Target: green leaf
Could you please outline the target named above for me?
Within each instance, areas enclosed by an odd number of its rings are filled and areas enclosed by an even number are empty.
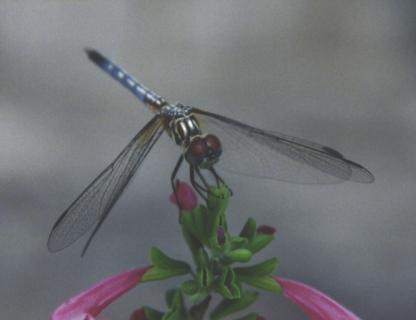
[[[223,184],[218,187],[210,186],[208,190],[208,196],[207,205],[208,209],[207,216],[207,224],[206,228],[208,231],[209,247],[213,247],[217,246],[217,240],[216,236],[217,228],[221,224],[227,232],[227,227],[225,223],[225,211],[228,205],[229,195],[230,197],[228,190]]]
[[[195,294],[191,296],[190,297],[189,299],[192,304],[198,304],[200,303],[209,295],[208,290],[208,289],[202,288]]]
[[[203,320],[203,318],[209,306],[210,300],[211,300],[211,296],[209,294],[203,301],[191,307],[189,312],[192,320]]]
[[[210,267],[210,263],[208,255],[204,249],[200,248],[197,253],[196,260],[197,260],[196,265],[197,263],[197,279],[199,283],[200,287],[206,287],[210,286],[213,280],[213,275]]]
[[[249,218],[246,222],[242,230],[239,235],[241,237],[248,238],[246,239],[251,240],[256,234],[256,222],[253,218]]]
[[[171,293],[167,295],[167,296],[166,300],[169,307],[172,308],[180,309],[184,309],[184,305],[183,298],[181,291],[177,289],[168,290],[171,292]]]
[[[202,206],[198,206],[200,207],[195,208],[192,210],[193,222],[193,232],[194,236],[198,238],[203,244],[207,245],[208,243],[207,226],[208,222],[207,213],[207,208]]]
[[[191,272],[190,266],[185,262],[173,259],[164,254],[162,251],[155,247],[152,247],[150,251],[150,259],[154,266],[147,270],[143,276],[142,281],[151,281],[164,279],[172,277],[186,274]]]
[[[186,319],[179,310],[169,310],[171,311],[166,312],[162,318],[162,320],[182,320]]]
[[[195,264],[197,264],[197,260],[198,250],[203,247],[203,245],[182,223],[181,226],[182,234],[192,254],[193,259]]]
[[[228,267],[229,268],[225,268],[220,276],[217,280],[216,287],[216,289],[224,298],[229,299],[236,299],[240,298],[241,294],[239,286],[236,280],[235,274],[233,270],[232,269]]]
[[[202,248],[200,248],[197,253],[197,267],[199,268],[208,267],[209,265],[209,258],[207,252]]]
[[[157,310],[147,306],[146,306],[144,307],[143,307],[146,319],[147,320],[161,320],[163,316],[163,313]]]
[[[207,203],[209,209],[213,209],[217,210],[224,211],[228,205],[228,201],[230,197],[230,195],[229,191],[225,185],[221,184],[220,186],[209,186],[208,191],[208,199]]]
[[[256,253],[262,249],[270,243],[274,238],[274,236],[273,235],[261,234],[257,234],[251,242],[247,245],[247,249],[249,249],[253,254]]]
[[[189,280],[187,281],[182,283],[180,287],[183,293],[184,293],[187,295],[193,295],[197,293],[199,289],[199,286],[197,281],[193,280]]]
[[[167,304],[170,310],[166,312],[162,319],[165,320],[180,320],[187,319],[187,315],[186,310],[184,303],[182,294],[180,290],[176,289],[172,289],[167,291],[165,298]]]
[[[189,273],[189,270],[181,269],[174,270],[174,269],[169,270],[167,269],[162,269],[158,267],[154,266],[155,267],[152,267],[146,271],[142,278],[142,281],[152,281],[165,279],[173,277],[178,276],[184,275]]]
[[[186,228],[189,232],[192,232],[194,228],[193,227],[193,222],[194,224],[192,211],[188,211],[180,214],[180,222],[181,226]],[[193,209],[194,210],[197,208]]]
[[[222,226],[227,233],[228,228],[227,223],[225,216],[225,212],[224,210],[220,216],[219,214],[218,225],[218,226]]]
[[[197,277],[199,284],[200,287],[202,288],[206,288],[210,286],[212,284],[214,277],[209,267],[204,267],[200,269],[199,269],[197,273]]]
[[[246,308],[252,304],[258,297],[258,293],[250,291],[245,291],[242,295],[240,299],[227,300],[223,300],[214,310],[210,315],[212,320],[218,320],[223,318],[231,314],[242,310]]]
[[[191,211],[187,213],[180,216],[180,219],[182,228],[186,229],[188,233],[189,233],[200,242],[206,245],[208,240],[207,239],[207,229],[208,219],[207,208],[203,206],[198,206]]]
[[[170,289],[166,291],[165,296],[165,301],[168,307],[171,308],[176,294],[177,294],[177,289]]]
[[[165,254],[159,249],[153,246],[150,250],[150,259],[153,265],[162,269],[168,269],[181,270],[184,272],[190,272],[191,270],[190,266],[185,262],[184,261],[176,260],[172,258],[169,257]]]
[[[241,248],[247,245],[248,243],[248,242],[247,238],[236,236],[230,237],[231,247],[232,250]]]
[[[250,250],[244,249],[235,249],[235,250],[225,253],[224,255],[227,259],[228,260],[232,262],[247,262],[251,259],[252,255],[252,253]]]
[[[240,281],[257,288],[273,292],[281,292],[281,288],[279,284],[269,275],[255,276],[257,275],[247,276],[249,275],[245,276],[238,275],[237,277],[239,281]]]
[[[242,267],[234,268],[234,270],[238,276],[250,276],[254,275],[257,276],[268,275],[275,271],[278,261],[275,257],[268,260],[267,260],[255,265],[246,267]]]

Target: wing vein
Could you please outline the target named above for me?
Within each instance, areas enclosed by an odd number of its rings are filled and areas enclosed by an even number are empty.
[[[204,131],[218,135],[223,145],[223,154],[217,166],[232,172],[250,176],[266,178],[306,184],[329,184],[349,180],[364,183],[371,183],[374,179],[373,175],[365,168],[347,159],[340,153],[329,147],[303,139],[290,136],[275,132],[258,129],[235,120],[199,109],[193,107],[193,111],[199,120]]]
[[[77,240],[95,224],[97,224],[85,247],[84,251],[116,202],[150,150],[162,134],[164,130],[163,124],[159,115],[155,115],[145,126],[129,143],[109,166],[101,172],[99,176],[91,183],[60,217],[53,227],[48,239],[48,249],[53,252],[61,250],[68,246]]]

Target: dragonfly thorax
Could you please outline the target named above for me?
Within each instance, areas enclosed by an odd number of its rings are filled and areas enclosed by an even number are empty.
[[[192,137],[196,135],[200,135],[201,133],[198,122],[192,112],[192,108],[188,106],[184,106],[179,103],[175,104],[167,104],[162,107],[160,113],[168,119],[167,126],[165,126],[170,136],[175,142],[178,145],[185,147],[188,145]]]
[[[201,131],[198,123],[196,119],[193,115],[185,115],[173,118],[169,121],[168,130],[171,137],[175,142],[176,144],[186,148],[189,144],[191,140],[194,136],[201,135]]]

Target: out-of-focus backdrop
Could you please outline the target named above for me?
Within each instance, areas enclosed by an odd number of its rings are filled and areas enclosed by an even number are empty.
[[[151,116],[136,99],[87,60],[82,50],[86,47],[95,47],[123,66],[146,85],[173,101],[179,101],[233,117],[256,126],[310,139],[335,147],[352,159],[368,167],[377,176],[374,185],[362,185],[349,182],[330,186],[309,186],[255,179],[222,173],[235,193],[228,211],[234,233],[250,215],[277,228],[277,239],[257,260],[273,254],[280,258],[279,275],[301,280],[327,293],[365,319],[408,319],[416,317],[416,160],[416,25],[414,1],[376,0],[358,1],[308,0],[230,1],[2,1],[0,12],[0,282],[1,319],[47,319],[52,310],[65,299],[104,277],[133,267],[146,265],[148,248],[154,244],[181,259],[190,259],[181,241],[176,210],[167,200],[170,191],[169,176],[180,150],[165,137],[154,149],[100,231],[84,259],[78,258],[85,239],[58,254],[48,254],[46,247],[47,236],[55,220],[80,192],[118,153]],[[110,319],[126,319],[130,311],[142,304],[163,308],[162,294],[167,287],[178,284],[177,279],[140,286],[119,300],[104,313]],[[256,309],[270,319],[305,319],[304,315],[284,297],[264,293]]]

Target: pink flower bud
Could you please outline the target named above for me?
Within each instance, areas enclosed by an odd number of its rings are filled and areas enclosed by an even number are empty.
[[[257,233],[262,234],[272,235],[276,232],[276,228],[272,227],[274,226],[266,225],[261,225],[257,227]]]
[[[170,196],[170,201],[180,207],[180,209],[187,210],[191,210],[197,206],[197,197],[194,191],[191,186],[184,182],[177,180],[176,185],[176,194],[177,198],[175,197],[175,193],[173,192]],[[177,201],[178,199],[179,203],[178,205]]]
[[[225,231],[223,227],[222,226],[218,226],[217,229],[217,240],[220,245],[223,245],[225,242]]]

